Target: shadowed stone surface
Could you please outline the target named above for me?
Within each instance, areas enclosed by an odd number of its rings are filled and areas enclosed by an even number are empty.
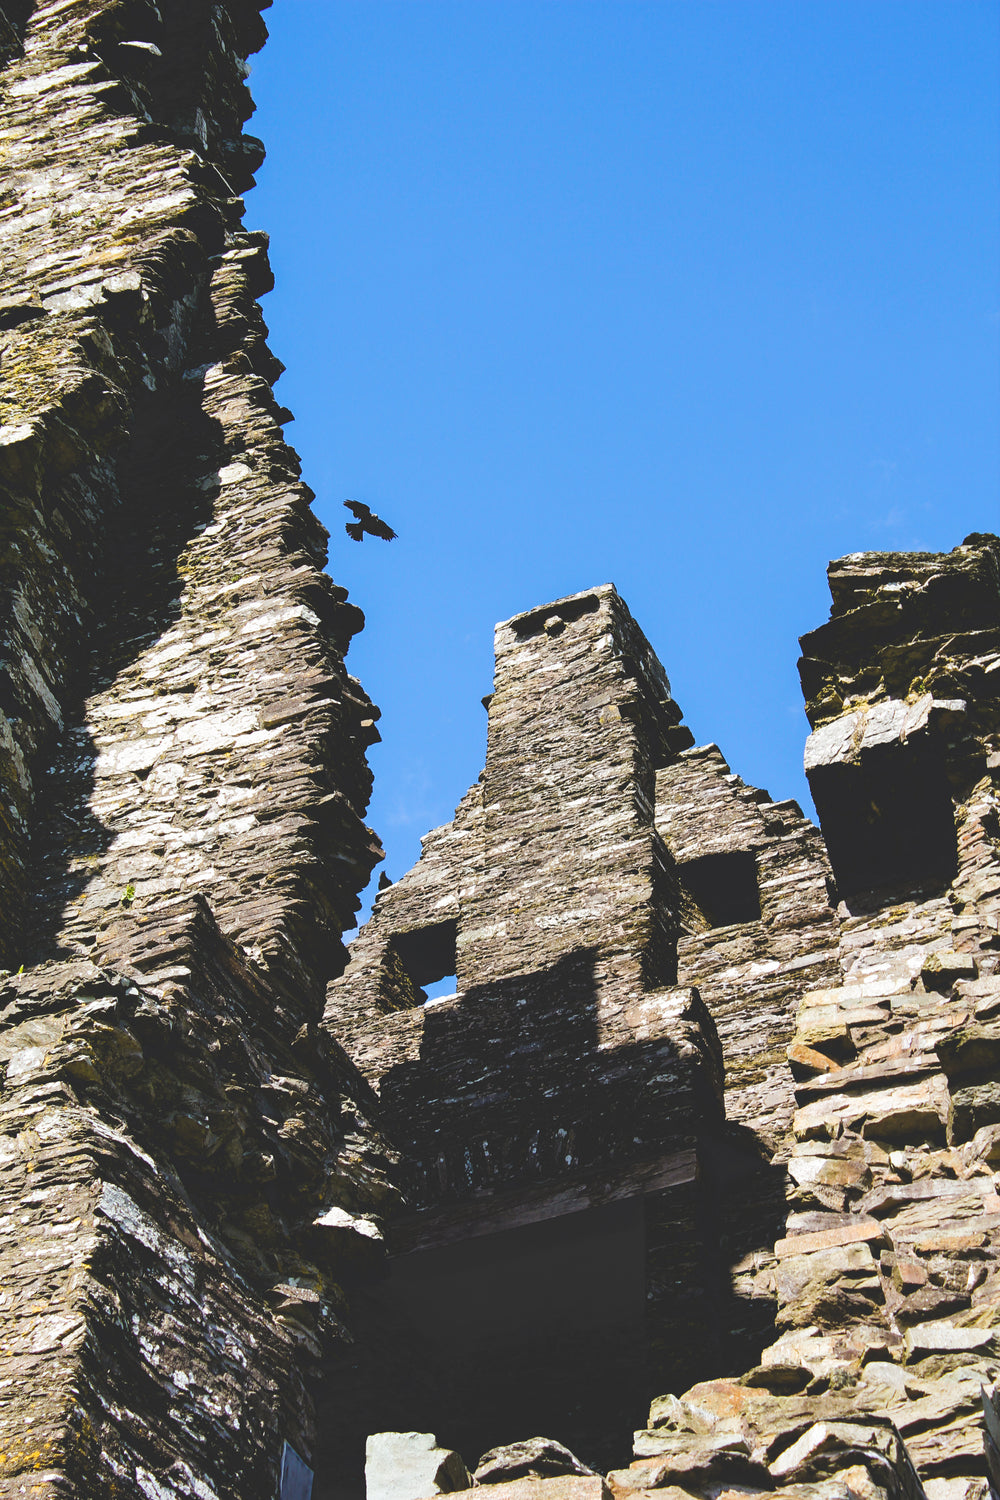
[[[271,285],[264,236],[243,230],[241,198],[262,150],[241,128],[250,111],[245,59],[266,37],[257,3],[46,1],[5,9],[0,111],[5,173],[0,284],[0,791],[0,1046],[4,1065],[0,1141],[4,1210],[0,1494],[272,1499],[284,1443],[309,1456],[315,1420],[307,1387],[326,1348],[347,1338],[339,1279],[352,1255],[323,1219],[332,1210],[376,1219],[393,1199],[392,1157],[366,1116],[374,1101],[364,1082],[317,1025],[324,984],[343,964],[340,940],[379,848],[362,821],[371,781],[363,757],[377,714],[342,663],[362,616],[322,571],[326,548],[270,387],[282,367],[269,352],[256,298]]]
[[[777,1298],[776,1340],[742,1379],[709,1381],[652,1404],[649,1431],[636,1435],[636,1464],[611,1476],[616,1493],[637,1493],[677,1483],[690,1493],[715,1496],[712,1455],[738,1437],[745,1457],[767,1466],[758,1488],[809,1486],[808,1494],[928,1495],[931,1500],[981,1500],[1000,1469],[984,1437],[981,1390],[995,1387],[1000,1370],[996,1337],[1000,1292],[993,1018],[1000,1015],[1000,855],[996,781],[1000,770],[1000,597],[997,538],[975,535],[949,555],[856,554],[830,566],[834,607],[830,623],[803,639],[802,673],[815,730],[805,756],[838,880],[846,873],[838,915],[840,979],[804,993],[789,1054],[797,1080],[788,1149],[788,1217],[768,1270]],[[891,785],[892,800],[874,793]]]
[[[605,585],[499,624],[485,770],[448,826],[428,834],[419,864],[377,898],[374,915],[355,941],[346,973],[329,987],[325,1021],[372,1083],[394,1140],[404,1148],[411,1214],[391,1231],[392,1268],[386,1293],[398,1322],[410,1312],[419,1322],[437,1279],[472,1276],[457,1247],[493,1235],[498,1258],[527,1255],[526,1226],[549,1224],[567,1237],[561,1261],[537,1262],[537,1283],[577,1330],[576,1347],[555,1332],[524,1295],[494,1327],[484,1307],[469,1310],[482,1335],[473,1355],[438,1320],[439,1359],[464,1375],[453,1388],[451,1441],[470,1446],[483,1435],[510,1349],[532,1350],[518,1384],[559,1391],[548,1419],[594,1463],[623,1441],[636,1400],[667,1382],[681,1389],[696,1373],[753,1362],[773,1333],[774,1289],[757,1265],[784,1228],[786,1181],[779,1150],[796,1104],[786,1050],[793,1037],[795,1005],[807,984],[837,979],[837,931],[823,846],[794,803],[777,805],[732,774],[716,747],[693,748],[661,666],[613,587]],[[635,1211],[630,1250],[622,1218],[617,1263],[591,1255],[591,1286],[636,1275],[641,1288],[633,1314],[621,1308],[617,1344],[578,1334],[593,1323],[587,1292],[568,1310],[572,1240],[581,1247],[614,1203]],[[456,994],[424,1003],[424,986],[454,971]],[[719,1108],[724,1060],[726,1124]]]

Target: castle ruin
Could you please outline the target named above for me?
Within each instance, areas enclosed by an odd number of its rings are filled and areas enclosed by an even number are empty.
[[[246,58],[266,39],[258,0],[5,0],[0,11],[2,502],[0,697],[0,1167],[5,1235],[0,1250],[0,1495],[6,1500],[361,1500],[367,1435],[420,1428],[465,1458],[543,1431],[578,1455],[578,1469],[496,1462],[479,1476],[497,1500],[744,1496],[778,1492],[788,1500],[980,1500],[1000,1490],[1000,1196],[1000,539],[977,533],[946,554],[855,554],[830,565],[831,619],[803,639],[800,670],[811,726],[805,763],[822,828],[734,775],[717,746],[695,746],[655,654],[613,586],[604,583],[499,624],[484,773],[346,950],[343,942],[381,848],[364,821],[378,713],[344,663],[364,616],[324,571],[326,545],[271,388],[279,373],[256,300],[271,286],[265,237],[242,229],[242,202],[263,148],[247,134]],[[428,999],[424,988],[454,976],[454,994]]]

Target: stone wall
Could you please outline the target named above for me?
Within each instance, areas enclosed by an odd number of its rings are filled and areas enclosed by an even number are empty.
[[[406,1283],[436,1250],[544,1222],[575,1222],[584,1238],[589,1214],[614,1202],[640,1204],[645,1313],[627,1335],[630,1375],[649,1391],[665,1380],[681,1388],[699,1371],[743,1368],[773,1336],[774,1285],[759,1267],[784,1229],[787,1189],[785,1139],[796,1101],[787,1052],[802,991],[839,975],[830,873],[819,836],[793,803],[778,805],[731,774],[716,746],[694,748],[656,656],[612,588],[606,586],[528,612],[498,626],[485,769],[448,826],[428,834],[417,866],[377,898],[373,917],[355,940],[349,968],[329,987],[326,1022],[370,1080],[408,1165],[413,1213],[392,1228],[393,1277]],[[593,1396],[583,1440],[593,1460],[612,1442],[596,1429],[615,1424],[600,1378],[614,1358],[594,1337],[574,1366],[589,1369]],[[705,1040],[715,1052],[716,1026],[723,1047],[726,1119],[704,1104]],[[452,1429],[501,1352],[493,1343],[453,1396]],[[456,994],[426,1002],[422,986],[455,970]],[[522,1318],[521,1349],[535,1337],[538,1314]],[[622,1400],[636,1400],[632,1385],[619,1378]],[[553,1366],[548,1383],[572,1383]],[[462,1363],[458,1345],[446,1363]]]
[[[982,1500],[988,1490],[982,1395],[1000,1378],[998,1233],[1000,942],[1000,834],[995,783],[1000,773],[1000,542],[976,535],[946,556],[859,555],[831,565],[832,621],[802,641],[812,733],[805,758],[832,856],[795,804],[776,804],[732,774],[717,747],[685,747],[672,709],[670,734],[654,744],[655,822],[669,879],[653,887],[678,984],[695,985],[717,1024],[726,1069],[726,1122],[695,1120],[697,1174],[645,1199],[646,1328],[632,1346],[684,1351],[672,1365],[654,1356],[645,1375],[667,1385],[635,1440],[635,1463],[607,1475],[614,1496],[713,1497],[725,1493]],[[531,845],[566,850],[552,904],[558,914],[595,875],[583,852],[616,820],[595,815],[578,793],[553,820],[533,785],[575,791],[572,771],[548,775],[547,753],[572,766],[572,712],[552,726],[545,711],[559,696],[564,650],[581,702],[595,702],[601,685],[590,654],[569,642],[559,603],[531,613],[552,632],[547,646],[501,658],[518,622],[498,630],[498,683],[523,674],[499,731],[516,748],[494,792],[490,764],[448,828],[433,832],[415,869],[382,895],[344,976],[331,986],[327,1014],[389,1106],[403,1146],[424,1163],[445,1134],[441,1097],[474,1136],[484,1109],[515,1093],[509,1120],[535,1119],[534,1088],[582,1122],[596,1091],[580,1040],[563,1056],[571,975],[540,968],[524,1010],[556,1017],[547,1033],[522,1022],[491,1048],[476,1042],[477,1026],[489,1031],[493,952],[504,970],[504,900],[549,943],[545,883]],[[492,1179],[467,1180],[450,1217],[413,1215],[393,1247],[402,1266],[421,1248],[501,1229],[511,1168],[497,1151]],[[489,933],[455,998],[424,1003],[418,982],[437,977],[418,938],[451,924],[453,948],[471,914]],[[569,1414],[572,1380],[562,1372],[567,1405],[553,1432],[599,1464],[615,1399],[606,1390],[582,1427]],[[580,1208],[555,1162],[539,1157],[532,1210],[553,1220]],[[455,1442],[474,1370],[459,1389],[444,1390],[436,1427]],[[428,1043],[436,1011],[476,1011],[450,1032],[446,1066]],[[697,1332],[676,1320],[676,1306],[658,1288],[676,1276],[697,1316]],[[626,1150],[608,1181],[623,1198],[644,1194]],[[396,1102],[391,1088],[405,1029],[414,1088]],[[559,1087],[517,1067],[520,1054],[553,1059]],[[613,777],[607,777],[623,824],[634,805],[631,779]],[[683,1375],[696,1355],[716,1374],[684,1390]],[[594,1387],[610,1353],[595,1335],[589,1342]],[[514,1459],[491,1472],[490,1483],[515,1475]],[[493,807],[494,844],[484,834],[486,807]],[[630,1085],[642,1087],[642,1070],[629,1060]],[[604,857],[615,896],[625,889]],[[610,1116],[599,1133],[611,1148]]]
[[[813,731],[805,759],[841,889],[838,974],[802,995],[789,1056],[797,1083],[786,1153],[790,1184],[784,1233],[756,1266],[756,1279],[770,1279],[777,1298],[776,1339],[741,1379],[711,1381],[653,1403],[649,1429],[636,1435],[636,1463],[612,1476],[615,1493],[635,1496],[671,1483],[702,1496],[723,1476],[751,1492],[774,1488],[832,1497],[925,1494],[932,1500],[976,1500],[989,1492],[981,1394],[1000,1378],[1000,1199],[997,1195],[1000,1037],[1000,846],[997,793],[1000,770],[1000,592],[997,537],[973,536],[948,555],[856,554],[831,564],[832,620],[803,639],[802,674]],[[992,1484],[1000,1482],[994,1446]]]
[[[613,588],[605,586],[500,624],[485,771],[448,828],[434,831],[415,870],[378,896],[375,914],[353,945],[350,966],[329,988],[325,1021],[376,1088],[398,1139],[407,1143],[417,1171],[416,1198],[421,1207],[486,1190],[663,1157],[719,1115],[720,1062],[713,1024],[694,994],[674,985],[680,896],[673,862],[654,825],[655,774],[681,718],[662,670]],[[423,1006],[421,983],[455,972],[457,994]]]
[[[265,40],[260,4],[238,0],[45,0],[4,11],[0,130],[4,158],[0,508],[0,885],[2,984],[4,1282],[0,1310],[5,1366],[0,1396],[0,1494],[273,1497],[286,1442],[309,1464],[316,1431],[308,1386],[323,1355],[346,1338],[341,1275],[373,1242],[377,1217],[398,1198],[368,1085],[318,1025],[324,986],[343,964],[342,935],[380,848],[362,820],[371,784],[364,755],[378,715],[343,663],[363,616],[323,571],[326,545],[270,387],[282,367],[268,350],[257,297],[271,286],[264,236],[242,229],[242,199],[262,150],[241,128],[251,111],[245,58]]]

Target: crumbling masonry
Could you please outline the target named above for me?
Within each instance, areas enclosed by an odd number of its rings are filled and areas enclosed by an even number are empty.
[[[242,199],[262,150],[241,128],[251,111],[244,59],[265,40],[258,0],[5,0],[0,10],[2,642],[0,646],[0,1181],[0,1497],[259,1500],[360,1497],[366,1434],[423,1427],[474,1462],[483,1449],[546,1430],[607,1479],[495,1460],[482,1475],[499,1500],[618,1496],[977,1500],[1000,1487],[1000,1420],[991,1394],[1000,1373],[1000,924],[1000,540],[974,535],[948,555],[854,555],[831,565],[832,619],[802,642],[809,778],[823,829],[734,776],[716,746],[694,746],[658,661],[613,586],[599,586],[500,624],[484,773],[346,952],[341,939],[381,849],[364,821],[377,713],[343,663],[363,616],[323,571],[326,546],[270,387],[278,373],[256,300],[270,285],[264,238],[241,228]],[[454,994],[427,999],[424,987],[453,976]]]

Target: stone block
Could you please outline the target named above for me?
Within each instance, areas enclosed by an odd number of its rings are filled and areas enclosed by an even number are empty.
[[[1000,1122],[980,1127],[975,1131],[972,1141],[972,1149],[971,1153],[974,1159],[985,1162],[988,1166],[995,1167],[1000,1166]]]
[[[336,1205],[328,1206],[313,1222],[312,1243],[323,1247],[324,1254],[334,1253],[343,1265],[368,1267],[377,1264],[385,1254],[385,1242],[380,1226],[369,1216],[354,1214]]]
[[[866,1165],[862,1162],[832,1157],[799,1155],[790,1160],[788,1166],[789,1175],[798,1186],[823,1186],[832,1188],[855,1189],[866,1186],[870,1181],[870,1174]]]
[[[840,1065],[821,1051],[801,1041],[795,1041],[787,1047],[786,1052],[793,1075],[797,1080],[834,1072]],[[836,1036],[846,1033],[846,1028],[836,1028]]]
[[[928,1500],[988,1500],[989,1488],[986,1480],[964,1476],[950,1478],[934,1478],[926,1480],[924,1486]]]
[[[860,1203],[858,1210],[872,1216],[891,1216],[908,1205],[948,1200],[977,1199],[983,1200],[992,1193],[992,1180],[986,1177],[978,1177],[965,1180],[927,1176],[908,1183],[883,1183],[872,1190]]]
[[[894,1316],[898,1325],[904,1327],[926,1320],[939,1319],[946,1315],[964,1309],[968,1304],[968,1297],[958,1292],[953,1292],[933,1285],[924,1285],[911,1292],[894,1309]]]
[[[846,714],[814,731],[807,740],[804,761],[807,774],[823,766],[853,763],[866,752],[903,743],[936,724],[952,721],[967,711],[966,701],[958,699],[936,699],[927,692],[914,702],[890,698],[866,705],[857,712]]]
[[[794,1474],[805,1467],[810,1459],[830,1448],[836,1448],[837,1444],[825,1423],[815,1423],[781,1453],[779,1457],[770,1464],[769,1469],[772,1477],[780,1480]]]
[[[864,1421],[821,1421],[806,1429],[770,1463],[771,1477],[779,1481],[790,1479],[802,1483],[844,1480],[849,1472],[854,1478],[846,1494],[872,1497],[884,1495],[886,1481],[890,1493],[914,1495],[919,1492],[919,1481],[903,1442],[894,1427],[885,1423],[871,1424]]]
[[[833,1283],[842,1277],[871,1280],[876,1274],[875,1262],[868,1244],[863,1242],[819,1250],[807,1255],[785,1257],[778,1264],[775,1279],[777,1289],[781,1298],[790,1300],[800,1295],[811,1284]]]
[[[907,1330],[905,1344],[907,1364],[926,1356],[943,1352],[954,1353],[990,1352],[994,1344],[994,1330],[982,1327],[959,1326],[955,1323],[947,1321],[925,1322]]]
[[[793,1119],[793,1130],[799,1140],[834,1139],[842,1126],[862,1130],[865,1137],[880,1140],[913,1142],[942,1134],[947,1112],[947,1093],[943,1079],[932,1078],[915,1084],[859,1090],[849,1094],[835,1094],[817,1099],[797,1110]]]
[[[860,1242],[876,1242],[884,1239],[885,1232],[883,1226],[874,1219],[860,1216],[855,1223],[844,1224],[829,1230],[792,1236],[775,1241],[774,1254],[779,1260],[791,1256],[806,1254]]]
[[[370,1435],[366,1444],[366,1500],[428,1500],[435,1495],[467,1489],[471,1486],[471,1478],[462,1459],[455,1451],[439,1447],[433,1434],[413,1432],[384,1432]],[[577,1500],[575,1496],[566,1495],[566,1500]],[[579,1500],[591,1500],[581,1495]]]
[[[607,1478],[611,1494],[617,1499],[621,1496],[634,1497],[639,1500],[644,1496],[655,1496],[655,1500],[696,1500],[691,1491],[664,1481],[665,1467],[655,1460],[642,1460],[634,1463],[627,1468],[610,1471]]]
[[[949,1144],[960,1144],[974,1136],[985,1127],[1000,1124],[1000,1084],[996,1081],[988,1081],[951,1090],[947,1130]]]
[[[712,1434],[674,1433],[661,1429],[636,1431],[634,1435],[634,1451],[638,1459],[659,1459],[660,1475],[656,1487],[671,1483],[700,1493],[706,1484],[716,1486],[727,1482],[747,1486],[768,1484],[767,1470],[751,1453],[747,1439],[738,1432],[723,1431]]]
[[[928,1284],[928,1273],[926,1268],[921,1262],[910,1259],[899,1258],[892,1267],[891,1274],[892,1283],[897,1290],[905,1294]]]
[[[714,1424],[710,1422],[699,1408],[669,1393],[655,1398],[650,1405],[648,1423],[650,1428],[698,1434],[708,1433]]]
[[[921,976],[927,988],[942,990],[950,987],[959,981],[972,981],[977,977],[978,969],[975,959],[969,954],[943,949],[931,953],[925,961],[921,969]]]
[[[854,1056],[855,1051],[847,1023],[840,1012],[833,1007],[825,1007],[800,1017],[792,1046],[811,1054],[822,1055],[820,1049],[833,1055],[840,1061],[845,1061]],[[870,1013],[875,1021],[884,1019],[882,1012]]]
[[[990,1024],[976,1023],[962,1026],[943,1037],[937,1042],[935,1050],[949,1080],[965,1078],[971,1080],[978,1074],[994,1073],[1000,1063],[1000,1024],[994,1022]]]
[[[563,1445],[555,1440],[542,1437],[535,1437],[491,1449],[481,1457],[474,1473],[475,1482],[480,1485],[522,1478],[543,1478],[567,1475],[592,1476],[594,1472]]]
[[[987,1244],[987,1231],[1000,1225],[1000,1220],[992,1216],[986,1216],[981,1220],[971,1220],[967,1228],[930,1230],[920,1235],[914,1242],[916,1252],[926,1255],[938,1252],[958,1256],[981,1249]]]
[[[597,1475],[562,1475],[545,1478],[525,1478],[488,1485],[490,1491],[489,1500],[613,1500],[613,1493],[604,1479]]]

